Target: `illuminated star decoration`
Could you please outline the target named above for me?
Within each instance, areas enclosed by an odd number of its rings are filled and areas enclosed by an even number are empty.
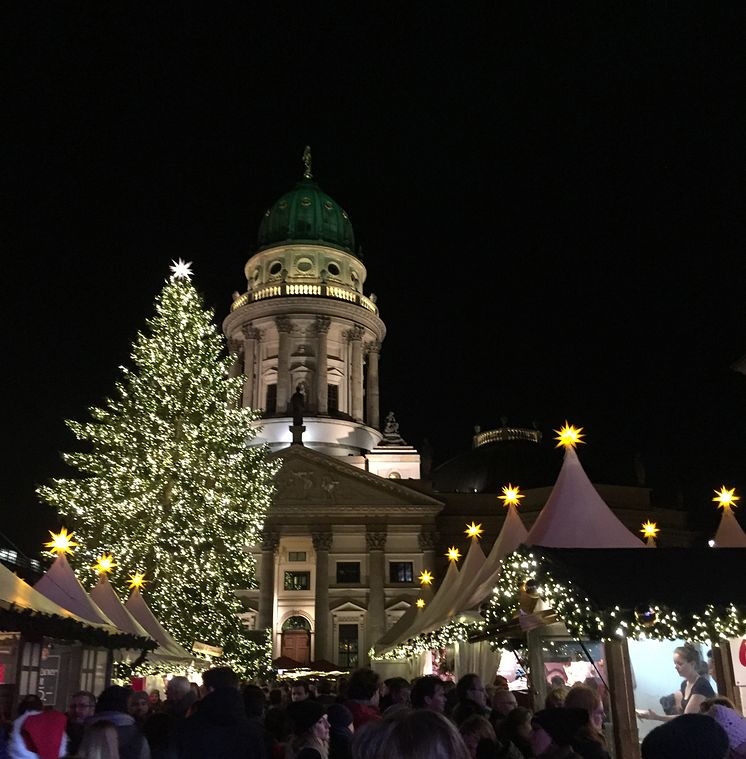
[[[646,539],[655,539],[659,531],[656,523],[649,521],[642,524],[642,528],[640,531]]]
[[[519,486],[514,486],[510,483],[502,488],[503,495],[498,496],[498,499],[503,500],[503,506],[507,508],[509,505],[520,506],[520,500],[526,496],[522,494],[521,495]]]
[[[109,574],[117,565],[111,554],[103,554],[92,567],[97,574]]]
[[[448,559],[454,561],[458,561],[461,557],[461,552],[457,547],[453,546],[448,549],[445,555]]]
[[[146,582],[144,578],[146,574],[143,572],[136,572],[130,576],[129,588],[134,589],[139,589],[143,587]]]
[[[586,442],[581,438],[585,436],[582,432],[583,428],[581,427],[577,428],[565,421],[564,426],[559,430],[553,430],[557,433],[558,437],[554,438],[558,442],[556,447],[575,448],[577,444],[583,444]]]
[[[466,537],[475,538],[481,538],[483,531],[481,523],[476,525],[474,521],[469,525],[467,525],[467,529],[465,531]]]
[[[719,508],[723,508],[725,512],[736,506],[735,502],[741,499],[735,495],[735,488],[728,489],[723,485],[720,491],[714,490],[716,497],[711,500],[717,503]]]
[[[421,573],[418,578],[421,585],[431,585],[434,578],[430,571],[425,569]]]
[[[73,548],[78,546],[79,544],[73,540],[74,532],[68,533],[67,529],[63,527],[59,533],[49,532],[52,540],[43,545],[48,548],[50,553],[61,555],[68,553],[73,554]]]
[[[426,604],[423,598],[418,598],[416,602],[416,604],[417,608],[421,609],[425,607]]]
[[[171,276],[171,280],[191,280],[193,273],[191,267],[193,262],[184,262],[180,257],[177,261],[172,261],[170,269],[172,273]]]

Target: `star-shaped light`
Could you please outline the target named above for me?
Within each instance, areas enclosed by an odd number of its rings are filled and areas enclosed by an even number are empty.
[[[522,493],[521,495],[519,486],[514,486],[510,483],[502,488],[503,495],[497,497],[503,501],[503,506],[506,508],[511,505],[520,506],[520,499],[525,497]]]
[[[558,437],[555,438],[558,442],[556,447],[575,448],[577,444],[583,444],[586,442],[581,438],[585,436],[582,432],[583,428],[581,427],[577,428],[569,424],[566,419],[564,426],[559,430],[553,430],[557,433]]]
[[[735,502],[741,499],[735,495],[735,488],[728,489],[723,485],[720,491],[714,490],[716,497],[711,500],[717,503],[719,508],[722,508],[727,511],[736,506]]]
[[[476,525],[473,520],[472,523],[468,525],[465,531],[466,537],[475,538],[481,538],[483,531],[481,523]]]
[[[461,557],[461,552],[457,547],[453,546],[448,549],[446,554],[445,554],[448,559],[452,561],[458,561]]]
[[[171,280],[190,280],[193,275],[192,268],[192,262],[186,262],[179,258],[177,262],[172,260],[172,264],[170,268],[171,273]]]
[[[130,577],[129,588],[134,589],[138,589],[142,588],[147,581],[145,579],[145,572],[134,572]]]
[[[429,570],[425,569],[420,574],[418,579],[421,585],[431,585],[433,580],[433,576]]]
[[[425,607],[426,603],[424,599],[420,598],[418,598],[416,602],[416,604],[417,608],[421,609]]]
[[[73,540],[74,532],[68,533],[67,529],[63,527],[59,533],[49,532],[52,540],[43,545],[48,548],[50,553],[61,555],[68,553],[73,554],[73,548],[78,546],[79,544]]]
[[[109,574],[117,565],[111,554],[103,554],[91,568],[99,574]]]
[[[660,531],[655,522],[648,521],[643,523],[640,531],[646,539],[655,539],[659,531]]]

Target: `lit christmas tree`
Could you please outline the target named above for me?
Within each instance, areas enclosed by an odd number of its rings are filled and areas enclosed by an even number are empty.
[[[224,648],[224,662],[248,675],[268,662],[266,650],[248,639],[238,615],[242,608],[233,590],[254,585],[254,563],[245,546],[254,542],[270,504],[277,465],[266,460],[266,447],[247,447],[256,413],[240,406],[241,378],[229,378],[230,359],[224,356],[224,343],[191,280],[189,266],[180,261],[155,303],[155,316],[147,322],[147,334],[138,333],[130,356],[134,369],[122,368],[123,376],[102,408],[90,408],[92,423],[66,422],[78,440],[88,444],[88,452],[64,454],[64,461],[81,473],[80,477],[54,480],[50,486],[38,488],[40,497],[55,506],[82,545],[74,560],[80,578],[91,577],[91,566],[102,553],[114,554],[121,574],[111,580],[123,595],[128,572],[145,572],[147,601],[159,619],[182,645],[189,649],[197,641]]]

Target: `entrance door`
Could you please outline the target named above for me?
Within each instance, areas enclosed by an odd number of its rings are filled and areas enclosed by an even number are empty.
[[[286,630],[282,632],[281,656],[286,656],[304,665],[310,663],[310,632],[305,630]]]

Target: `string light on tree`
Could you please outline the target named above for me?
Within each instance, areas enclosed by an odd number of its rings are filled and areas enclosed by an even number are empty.
[[[558,430],[554,430],[557,434],[556,441],[558,441],[556,447],[574,448],[579,444],[583,444],[586,442],[581,439],[585,436],[582,427],[577,428],[565,421],[565,424]]]
[[[453,546],[447,549],[445,556],[451,561],[458,561],[461,557],[461,552],[457,547]]]
[[[64,526],[59,533],[49,532],[52,539],[43,546],[48,548],[50,553],[54,555],[72,554],[74,549],[80,545],[73,540],[75,532],[69,532]]]
[[[470,538],[481,538],[483,531],[481,523],[477,525],[473,520],[472,523],[466,526],[465,534]]]
[[[737,505],[736,503],[741,498],[735,495],[735,488],[728,489],[723,485],[720,491],[714,490],[715,496],[712,500],[717,503],[718,507],[723,509],[725,511],[729,511]]]
[[[519,486],[513,486],[510,482],[507,486],[503,486],[502,491],[503,495],[498,496],[499,499],[503,501],[503,506],[507,508],[509,505],[519,506],[521,499],[525,498],[525,495],[521,494]]]

